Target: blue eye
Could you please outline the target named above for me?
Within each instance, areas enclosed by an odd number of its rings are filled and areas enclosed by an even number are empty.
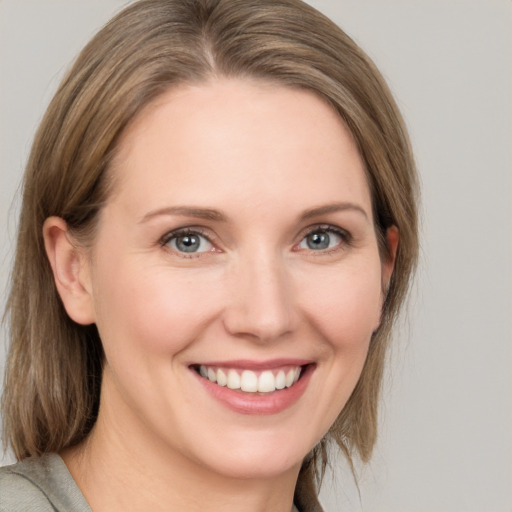
[[[343,240],[342,236],[331,229],[318,229],[307,234],[299,244],[299,249],[307,249],[315,251],[320,251],[333,248],[341,244]]]
[[[203,253],[211,250],[212,244],[206,237],[196,232],[187,232],[183,233],[179,233],[172,236],[165,242],[165,245],[178,252],[185,253]]]

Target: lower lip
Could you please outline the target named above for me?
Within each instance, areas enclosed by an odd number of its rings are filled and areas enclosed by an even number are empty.
[[[283,411],[293,405],[302,396],[306,389],[314,369],[314,365],[307,365],[302,371],[300,379],[291,387],[265,394],[247,393],[218,385],[202,377],[193,370],[191,370],[207,392],[224,405],[235,412],[248,415],[269,415],[276,414]]]

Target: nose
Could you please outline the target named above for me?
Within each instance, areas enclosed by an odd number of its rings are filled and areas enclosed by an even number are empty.
[[[236,265],[237,269],[231,275],[229,290],[228,306],[224,312],[224,324],[227,331],[234,336],[249,338],[255,341],[266,343],[279,339],[293,332],[296,327],[298,317],[294,303],[291,277],[282,258],[275,254],[261,252],[239,260]]]

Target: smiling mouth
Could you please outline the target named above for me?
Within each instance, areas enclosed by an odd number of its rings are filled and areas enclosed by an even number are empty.
[[[306,366],[290,365],[270,370],[256,371],[245,369],[231,368],[200,365],[193,365],[191,368],[203,378],[221,387],[226,387],[232,390],[248,393],[267,394],[293,387],[301,377]]]

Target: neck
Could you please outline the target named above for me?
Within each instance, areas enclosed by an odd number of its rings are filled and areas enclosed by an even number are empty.
[[[294,466],[283,474],[260,477],[242,477],[219,473],[163,446],[158,440],[146,435],[143,426],[113,429],[111,418],[106,422],[106,413],[102,411],[92,432],[83,443],[62,453],[63,458],[86,499],[94,512],[130,510],[134,512],[151,510],[155,512],[177,510],[185,512],[210,511],[264,512],[270,510],[278,512],[291,512],[293,496],[300,466]]]

